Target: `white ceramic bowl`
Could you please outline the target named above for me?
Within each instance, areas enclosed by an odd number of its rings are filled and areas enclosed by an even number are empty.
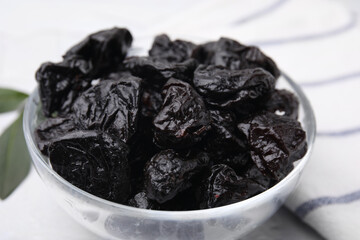
[[[105,200],[86,192],[74,186],[65,180],[52,169],[47,158],[41,154],[36,145],[34,135],[34,130],[40,120],[38,114],[40,109],[38,91],[34,91],[27,102],[24,114],[24,132],[28,148],[37,171],[43,181],[60,205],[76,220],[91,231],[107,239],[141,240],[158,239],[186,240],[193,239],[223,240],[228,239],[238,239],[258,226],[274,214],[297,185],[304,168],[309,159],[315,138],[316,126],[313,111],[308,100],[298,85],[284,74],[278,79],[277,88],[285,88],[296,94],[300,102],[299,120],[307,134],[308,150],[305,156],[295,163],[295,168],[280,182],[266,191],[246,200],[225,206],[211,209],[188,211],[159,211],[134,208]]]

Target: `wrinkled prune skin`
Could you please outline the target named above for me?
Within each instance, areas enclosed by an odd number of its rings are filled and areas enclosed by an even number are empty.
[[[144,209],[160,210],[173,211],[181,211],[194,210],[198,209],[198,204],[195,200],[195,190],[191,187],[178,193],[175,197],[161,204],[154,200],[148,198],[146,191],[142,190],[129,200],[128,205],[131,206]]]
[[[48,118],[43,121],[35,130],[35,136],[37,144],[37,145],[40,150],[44,155],[48,156],[48,148],[52,141],[55,139],[75,130],[76,130],[76,126],[72,118],[62,118],[59,117],[55,118]]]
[[[225,67],[231,70],[239,70],[253,68],[262,68],[267,71],[271,73],[276,80],[280,76],[280,72],[276,65],[274,61],[261,52],[259,48],[252,46],[246,46],[241,44],[236,41],[226,38],[221,38],[216,42],[211,42],[200,45],[195,48],[192,54],[192,57],[198,60],[202,64],[210,65],[221,66]]]
[[[229,70],[222,67],[212,65],[208,66],[201,65],[195,70],[193,82],[196,89],[204,98],[208,104],[216,107],[232,109],[240,115],[245,115],[255,111],[255,109],[259,109],[266,101],[270,96],[275,87],[275,80],[272,75],[260,68],[240,70]]]
[[[230,112],[222,110],[209,110],[212,121],[211,122],[211,129],[208,134],[204,141],[203,149],[210,154],[211,158],[215,164],[219,164],[223,163],[228,165],[235,169],[237,172],[242,170],[242,169],[247,163],[249,159],[248,155],[247,144],[245,140],[237,136],[236,117]]]
[[[254,68],[260,67],[269,72],[273,75],[275,79],[278,79],[280,75],[281,74],[274,61],[270,58],[263,54],[259,48],[252,46],[248,46],[247,48],[242,51],[241,56],[243,60],[243,65],[242,63],[241,69]]]
[[[166,81],[171,78],[176,78],[190,83],[193,77],[193,73],[197,66],[197,62],[193,59],[189,59],[183,62],[179,63],[171,63],[167,61],[162,59],[158,59],[151,57],[130,57],[124,60],[125,68],[131,72],[135,76],[137,76],[151,83],[159,88],[161,88]]]
[[[46,62],[40,66],[36,73],[36,79],[39,84],[39,93],[41,102],[42,110],[45,116],[48,117],[52,116],[52,114],[56,114],[60,116],[66,115],[70,110],[73,103],[79,94],[91,86],[91,81],[84,79],[81,73],[78,69],[74,68],[67,67],[62,63],[54,64],[56,63]]]
[[[193,50],[192,57],[198,60],[202,64],[209,65],[213,65],[226,67],[233,70],[239,70],[240,62],[238,53],[239,53],[247,47],[234,40],[226,38],[221,38],[217,41],[210,42],[203,44],[199,45]]]
[[[223,152],[222,156],[219,155],[217,159],[213,162],[216,164],[225,164],[234,169],[237,174],[240,174],[244,172],[249,161],[251,161],[250,159],[250,155],[248,151],[240,150],[233,150],[229,152]]]
[[[147,118],[151,118],[151,122],[156,115],[157,115],[160,110],[163,103],[163,98],[160,91],[157,89],[148,84],[144,84],[144,88],[141,99],[141,114],[142,116]]]
[[[77,99],[74,103],[72,108],[75,122],[81,129],[90,130],[99,130],[107,132],[116,136],[125,143],[132,137],[136,130],[140,101],[141,89],[141,79],[134,77],[126,77],[116,80],[118,81],[112,80],[102,81],[89,89],[83,93]]]
[[[257,183],[265,189],[267,189],[269,188],[277,182],[278,181],[275,181],[269,177],[264,175],[256,166],[253,162],[252,164],[247,164],[250,165],[244,174],[244,177],[253,181]]]
[[[289,117],[281,116],[268,112],[264,112],[264,113],[257,115],[245,123],[240,123],[238,126],[239,130],[247,137],[250,150],[251,158],[262,173],[271,178],[278,181],[284,178],[293,168],[293,161],[297,160],[304,156],[307,150],[306,133],[303,131],[299,122]]]
[[[133,75],[128,71],[115,71],[117,72],[112,72],[105,76],[100,79],[103,80],[116,80],[116,81],[122,78],[126,78],[133,77]]]
[[[171,41],[169,37],[165,34],[163,34],[155,37],[154,41],[150,50],[149,51],[149,56],[153,57],[157,59],[161,59],[171,63],[179,63],[184,61],[190,58],[191,55],[193,50],[196,46],[196,45],[192,43],[187,41],[179,40]]]
[[[156,116],[153,123],[154,125],[154,140],[157,145],[162,148],[186,148],[200,142],[205,133],[211,128],[210,124],[211,120],[210,115],[206,108],[205,104],[199,95],[189,84],[176,79],[170,79],[164,86],[162,94],[164,97],[164,101],[161,110]]]
[[[192,187],[189,188],[183,191],[178,193],[174,198],[162,204],[159,204],[161,210],[174,211],[182,211],[195,210],[199,209],[198,205],[199,205],[195,197],[196,196],[194,187],[197,183],[197,182],[201,175],[201,173],[197,173],[199,174],[195,175],[191,182],[192,182]]]
[[[249,180],[237,175],[235,171],[230,167],[224,164],[212,165],[209,175],[201,185],[200,190],[200,209],[212,208],[221,206],[233,203],[238,202],[247,198],[264,190],[261,186]]]
[[[128,148],[123,142],[119,141],[110,135],[96,131],[74,131],[54,140],[49,147],[49,156],[52,167],[56,172],[72,184],[90,193],[105,199],[120,203],[126,203],[130,193],[130,180],[128,162],[126,156],[128,153]]]
[[[109,71],[118,67],[122,63],[133,40],[131,33],[126,28],[112,28],[112,29],[100,31],[90,35],[67,51],[63,57],[65,63],[72,68],[77,68],[85,75],[91,77],[98,77]]]
[[[208,151],[215,150],[230,151],[245,150],[247,146],[245,142],[236,135],[237,130],[236,125],[236,117],[230,112],[222,110],[209,110],[211,118],[212,144],[213,145],[208,147]],[[211,138],[209,135],[208,139]]]
[[[141,115],[138,121],[137,131],[134,135],[131,140],[128,144],[130,148],[130,152],[128,156],[129,163],[131,171],[131,182],[132,188],[136,191],[141,191],[143,187],[144,170],[146,162],[150,161],[153,156],[161,150],[155,145],[153,141],[152,122],[152,118],[146,118]]]
[[[268,101],[266,102],[265,107],[266,110],[275,113],[282,113],[282,115],[290,117],[296,120],[298,118],[299,106],[299,102],[295,95],[287,90],[283,89],[284,90],[275,90],[271,95]]]
[[[144,182],[145,188],[148,198],[156,201],[161,204],[175,197],[179,193],[193,186],[191,180],[205,167],[206,167],[209,161],[207,154],[203,153],[198,154],[192,158],[187,158],[182,156],[171,149],[167,150],[164,150],[155,155],[146,165],[144,174],[145,178]]]
[[[275,63],[255,46],[247,46],[227,38],[199,45],[183,40],[171,40],[165,33],[156,37],[146,57],[132,56],[137,51],[129,51],[133,39],[129,31],[123,28],[113,28],[92,34],[66,52],[61,63],[43,63],[36,73],[42,110],[46,118],[35,130],[35,139],[40,151],[49,158],[51,165],[56,172],[72,184],[101,198],[139,208],[156,210],[183,211],[217,207],[244,200],[268,189],[285,177],[293,168],[293,162],[303,157],[307,150],[306,135],[297,119],[299,110],[299,102],[296,96],[288,91],[275,89],[275,84],[280,72]],[[113,236],[128,238],[135,235],[141,238],[157,239],[162,236],[184,239],[194,238],[205,239],[202,226],[192,226],[190,221],[185,224],[169,221],[165,224],[131,218],[125,219],[121,216],[113,215],[107,219],[105,229]],[[237,223],[230,221],[229,230],[233,230]]]
[[[160,209],[160,207],[158,203],[152,200],[147,197],[146,192],[142,191],[143,192],[136,193],[134,197],[129,200],[128,205],[134,207],[144,209],[149,209],[156,210]]]
[[[138,189],[140,191],[142,187],[143,174],[143,170],[146,162],[148,162],[154,155],[161,150],[154,144],[153,139],[153,125],[152,123],[155,116],[159,111],[163,102],[161,94],[158,90],[154,89],[151,85],[147,84],[143,84],[143,92],[141,98],[141,103],[138,122],[137,126],[137,130],[131,142],[128,143],[131,149],[128,157],[131,169],[132,183],[134,189]]]

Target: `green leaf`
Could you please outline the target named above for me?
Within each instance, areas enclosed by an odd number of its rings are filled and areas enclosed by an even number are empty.
[[[25,141],[23,131],[22,122],[23,114],[21,113],[17,120],[10,125],[4,132],[0,137],[0,199],[4,199],[8,197],[13,191],[22,181],[27,175],[29,171],[30,167],[30,158]]]
[[[15,90],[3,88],[0,88],[0,113],[2,113],[12,111],[17,109],[20,105],[28,96],[27,94]]]

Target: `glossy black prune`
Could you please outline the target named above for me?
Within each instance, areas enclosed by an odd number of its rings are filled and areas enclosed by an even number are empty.
[[[48,118],[41,122],[35,130],[35,134],[37,145],[40,150],[44,155],[48,156],[48,148],[52,141],[55,139],[75,130],[77,128],[72,118],[63,118],[57,117],[59,118]]]
[[[102,77],[101,80],[116,80],[116,81],[122,78],[130,77],[134,76],[128,71],[123,71],[119,70],[121,71],[112,72]]]
[[[146,117],[140,115],[137,126],[137,130],[131,140],[128,144],[130,148],[130,151],[128,157],[130,167],[131,171],[131,184],[134,191],[141,191],[143,187],[144,169],[146,162],[150,161],[153,156],[161,150],[155,145],[153,141],[152,122],[152,118]]]
[[[151,122],[156,115],[157,115],[161,108],[163,102],[163,98],[160,91],[149,84],[144,84],[144,88],[141,99],[141,116],[151,118]]]
[[[200,204],[200,209],[212,208],[221,206],[237,202],[245,199],[266,189],[256,183],[237,175],[235,171],[227,165],[223,164],[218,164],[212,166],[207,178],[201,184],[199,192]]]
[[[236,135],[237,130],[236,125],[236,117],[230,112],[222,110],[210,110],[211,122],[211,134],[207,139],[211,141],[211,146],[207,147],[209,151],[236,151],[240,150],[244,151],[247,147],[245,142]]]
[[[167,62],[174,63],[179,63],[184,61],[190,58],[191,55],[193,50],[196,46],[196,45],[192,43],[187,41],[179,40],[171,41],[169,37],[165,34],[163,34],[155,37],[154,41],[150,50],[149,51],[149,56],[159,59],[166,60]]]
[[[159,203],[163,203],[175,197],[179,193],[193,186],[191,180],[205,167],[206,167],[209,161],[207,154],[203,153],[198,154],[192,158],[186,158],[177,153],[173,150],[169,149],[170,150],[164,150],[155,155],[147,164],[144,171],[145,178],[144,182],[147,195],[150,199],[157,201]]]
[[[298,118],[299,106],[299,102],[295,95],[292,93],[284,89],[282,90],[278,90],[276,89],[271,95],[268,101],[266,102],[265,107],[266,110],[274,113],[286,116],[288,116],[296,120]]]
[[[35,130],[35,139],[40,151],[49,157],[53,169],[70,183],[101,198],[139,208],[156,210],[183,211],[217,207],[247,199],[273,186],[291,171],[294,161],[303,157],[307,150],[306,136],[298,120],[299,102],[295,95],[285,90],[275,90],[275,83],[280,74],[276,64],[256,47],[244,45],[234,40],[225,38],[199,45],[181,40],[172,40],[165,34],[156,37],[147,57],[134,56],[126,57],[133,38],[127,29],[115,28],[92,34],[66,52],[61,63],[44,63],[36,73],[43,112],[46,118]],[[163,224],[127,218],[126,223],[131,222],[128,229],[119,228],[119,216],[115,215],[108,219],[106,228],[112,235],[125,238],[132,235],[131,231],[138,231],[140,237],[156,239],[161,235],[186,239],[193,237],[204,239],[202,226],[186,227],[187,231],[182,231],[182,224],[169,222]],[[234,229],[235,225],[231,223],[229,229]]]
[[[240,123],[238,126],[239,130],[246,136],[248,140],[251,158],[262,173],[278,181],[285,177],[293,168],[292,162],[303,157],[307,150],[306,135],[299,122],[289,117],[283,116],[279,116],[273,113],[265,112],[264,113],[257,115],[245,123]]]
[[[273,75],[276,80],[280,75],[281,74],[274,61],[263,53],[261,51],[259,48],[252,46],[247,46],[241,53],[242,60],[243,64],[242,63],[241,69],[254,68],[260,67],[269,72]]]
[[[72,108],[74,116],[74,120],[80,129],[90,130],[94,129],[104,131],[114,135],[124,142],[126,142],[132,137],[136,130],[140,102],[141,86],[141,79],[134,77],[125,77],[117,80],[112,80],[102,81],[81,94],[74,103]]]
[[[162,94],[164,97],[164,101],[161,109],[154,119],[154,139],[157,145],[163,148],[185,148],[193,145],[200,141],[207,131],[211,128],[210,124],[211,120],[209,112],[208,112],[202,99],[198,93],[187,83],[172,78],[164,86]]]
[[[253,181],[257,183],[263,187],[265,189],[267,189],[277,182],[278,181],[275,181],[269,177],[265,175],[257,168],[255,164],[251,161],[252,164],[247,164],[250,165],[246,171],[243,175],[244,177]]]
[[[247,144],[245,140],[237,136],[236,117],[230,112],[222,110],[209,110],[211,117],[211,129],[208,134],[204,141],[204,145],[203,147],[206,152],[208,152],[212,159],[215,164],[219,164],[223,163],[229,165],[237,171],[241,171],[242,169],[247,163],[249,159],[248,155]]]
[[[198,60],[202,64],[209,65],[213,65],[226,67],[233,70],[240,70],[240,62],[238,53],[247,47],[234,40],[227,38],[221,38],[217,41],[210,42],[203,44],[199,45],[193,50],[192,57]]]
[[[155,86],[161,88],[166,81],[171,78],[176,78],[190,83],[193,77],[193,73],[197,66],[197,62],[193,59],[189,59],[183,62],[179,63],[171,63],[167,61],[162,59],[158,59],[151,57],[128,57],[124,62],[125,68],[131,72],[135,76],[142,78],[151,83]]]
[[[112,28],[112,29],[100,31],[92,34],[85,38],[85,39],[68,50],[63,57],[65,63],[72,68],[78,68],[84,75],[92,77],[98,77],[109,71],[118,67],[122,63],[133,40],[131,33],[126,28]]]
[[[72,184],[88,192],[105,199],[120,203],[126,203],[130,193],[130,180],[128,162],[126,156],[128,153],[128,148],[124,143],[105,133],[94,131],[75,131],[58,138],[54,139],[49,148],[49,156],[52,167],[56,172]]]
[[[275,87],[275,80],[272,75],[260,68],[240,70],[229,70],[222,67],[210,65],[210,66],[201,65],[195,70],[193,82],[196,89],[204,98],[208,104],[216,107],[232,109],[240,115],[245,115],[255,111],[255,110],[260,108],[270,96]]]
[[[146,192],[142,191],[143,192],[136,193],[134,197],[130,199],[128,205],[134,207],[138,208],[147,209],[157,210],[160,208],[158,203],[152,200],[147,197]]]
[[[215,42],[210,42],[197,46],[192,53],[192,57],[198,60],[201,64],[211,65],[222,66],[227,68],[231,70],[239,70],[253,68],[262,68],[267,71],[271,73],[276,80],[280,76],[280,72],[276,65],[274,61],[261,52],[259,48],[252,46],[246,46],[241,44],[234,40],[226,38],[221,38]]]
[[[67,114],[70,110],[73,103],[79,94],[91,86],[91,81],[84,79],[80,71],[76,70],[78,69],[68,67],[61,63],[57,64],[49,62],[42,64],[36,73],[36,79],[39,84],[39,93],[41,102],[42,110],[45,116],[49,117],[55,114],[63,116]]]

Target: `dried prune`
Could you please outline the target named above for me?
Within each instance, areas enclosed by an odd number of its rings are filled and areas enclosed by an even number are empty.
[[[160,208],[158,203],[152,200],[147,197],[146,192],[142,191],[143,192],[136,193],[134,197],[129,200],[129,206],[145,209],[151,209],[156,210]]]
[[[243,173],[246,169],[246,167],[249,161],[251,161],[250,159],[250,155],[248,151],[232,149],[234,150],[227,152],[223,151],[221,156],[220,153],[217,158],[214,161],[215,164],[225,164],[232,168],[239,174]]]
[[[199,190],[200,206],[201,209],[208,208],[212,208],[221,206],[237,202],[245,199],[266,189],[252,181],[238,176],[234,170],[228,166],[224,164],[216,164],[218,165],[213,165],[208,176],[205,180],[201,185]]]
[[[245,115],[254,111],[263,105],[270,96],[275,87],[275,80],[272,75],[260,68],[240,70],[229,70],[222,67],[209,65],[211,66],[200,65],[195,72],[193,82],[195,87],[202,96],[203,96],[207,103],[216,107],[229,108],[235,111],[240,115]]]
[[[191,179],[205,167],[206,167],[209,161],[208,155],[204,153],[200,153],[190,159],[184,158],[173,150],[169,149],[170,150],[164,150],[155,155],[147,164],[145,168],[145,188],[148,198],[156,201],[159,203],[163,203],[175,197],[178,193],[183,191],[192,186]]]
[[[208,65],[213,65],[226,67],[233,70],[239,70],[241,62],[238,54],[247,47],[234,40],[226,38],[221,38],[217,41],[211,42],[199,45],[193,50],[192,57],[198,60],[200,63]]]
[[[61,63],[57,64],[49,62],[42,64],[36,73],[36,79],[39,84],[39,92],[40,98],[42,105],[42,110],[45,116],[48,117],[55,113],[55,114],[65,116],[70,110],[72,105],[76,98],[81,92],[85,90],[91,86],[91,82],[87,79],[82,78],[82,74],[76,69],[68,67]]]
[[[54,140],[49,147],[49,154],[51,165],[56,172],[72,184],[88,192],[109,200],[121,203],[125,203],[129,197],[130,191],[130,180],[128,162],[126,156],[128,152],[127,146],[110,135],[95,131],[74,131]]]
[[[306,138],[306,134],[302,129],[300,123],[289,117],[283,116],[279,116],[273,113],[267,112],[255,116],[245,123],[240,123],[238,126],[239,130],[246,136],[248,140],[251,158],[262,173],[276,180],[280,180],[286,176],[293,168],[292,162],[303,157],[307,149]]]
[[[198,179],[200,179],[201,175],[201,173],[196,174],[191,181],[192,185],[192,187],[178,193],[175,197],[170,200],[163,203],[164,204],[159,204],[161,210],[174,211],[178,211],[195,210],[199,209],[198,205],[199,205],[195,197],[195,191],[194,186],[197,185]]]
[[[299,106],[299,102],[295,95],[288,91],[283,89],[284,90],[278,90],[276,89],[271,95],[270,99],[266,102],[265,107],[266,110],[275,113],[282,115],[288,116],[294,119],[297,119],[298,117]]]
[[[112,72],[107,75],[102,77],[101,80],[118,80],[122,78],[130,77],[134,76],[128,71],[123,71],[119,70],[121,71]]]
[[[134,135],[131,140],[128,144],[130,148],[130,151],[128,157],[130,167],[131,171],[131,182],[132,188],[136,191],[141,191],[143,187],[143,182],[144,166],[154,155],[160,151],[158,147],[153,143],[152,120],[151,118],[146,118],[141,115],[138,121],[137,131]]]
[[[92,77],[98,77],[105,74],[106,72],[117,68],[119,64],[123,61],[131,44],[133,39],[131,34],[126,28],[112,28],[112,29],[100,31],[92,34],[87,37],[82,41],[67,51],[63,57],[64,63],[73,68],[79,69],[84,75]]]
[[[270,188],[273,184],[277,182],[278,181],[275,181],[269,177],[264,175],[255,164],[251,161],[251,162],[252,163],[248,162],[248,168],[244,174],[243,175],[244,177],[253,181],[257,183],[263,187],[265,189],[266,189]]]
[[[246,46],[241,44],[236,41],[226,38],[221,38],[216,42],[211,42],[201,45],[193,50],[192,57],[198,60],[201,64],[211,65],[222,66],[227,68],[231,70],[237,70],[253,68],[262,68],[267,71],[271,73],[276,79],[280,76],[280,72],[276,65],[274,61],[261,52],[259,48],[252,46]]]
[[[152,121],[154,117],[155,117],[160,110],[163,102],[163,99],[160,91],[148,84],[144,84],[144,88],[143,93],[141,99],[141,116],[151,118]]]
[[[191,146],[200,141],[206,132],[211,128],[210,124],[211,120],[209,112],[208,112],[202,99],[199,95],[189,84],[176,79],[170,79],[166,84],[163,89],[164,102],[160,111],[154,120],[154,139],[157,145],[163,148],[183,148]]]
[[[48,155],[48,148],[52,141],[57,138],[62,136],[72,131],[76,130],[76,127],[74,122],[72,118],[63,118],[57,117],[59,118],[48,118],[43,121],[35,130],[35,134],[37,145],[40,150],[44,155]]]
[[[138,115],[141,90],[141,79],[134,77],[125,77],[117,80],[118,81],[112,80],[102,81],[89,89],[83,93],[77,99],[74,103],[72,108],[75,121],[80,128],[80,129],[91,130],[93,129],[100,130],[110,133],[118,137],[122,141],[127,142],[132,136],[135,133]]]
[[[241,53],[242,60],[243,64],[242,63],[241,69],[251,68],[255,68],[259,67],[271,73],[274,77],[276,80],[280,75],[280,71],[277,67],[274,61],[261,52],[259,48],[252,46],[247,46]]]
[[[171,63],[167,61],[162,59],[158,59],[150,57],[130,57],[124,60],[125,68],[127,69],[135,76],[142,78],[151,83],[155,86],[161,88],[166,81],[171,78],[176,78],[190,83],[193,77],[193,73],[197,65],[196,60],[190,59],[180,63]]]
[[[247,147],[245,142],[236,135],[237,128],[236,127],[236,119],[234,115],[230,112],[222,110],[209,110],[211,118],[211,131],[207,139],[210,146],[208,146],[208,151],[223,151],[228,152],[241,150],[244,151]]]
[[[299,102],[295,95],[285,90],[275,90],[275,84],[280,72],[275,63],[256,47],[244,45],[234,40],[225,38],[199,45],[183,40],[172,40],[165,34],[156,36],[147,57],[126,56],[133,40],[129,30],[121,28],[113,28],[92,34],[66,52],[61,63],[44,63],[36,73],[43,112],[46,118],[35,130],[35,140],[41,152],[49,157],[53,169],[65,179],[76,186],[101,198],[143,209],[182,211],[216,207],[240,201],[253,196],[273,186],[291,171],[294,161],[303,157],[307,150],[306,135],[297,119],[299,110]],[[123,230],[115,224],[120,218],[114,215],[105,226],[111,235],[124,237],[132,235],[131,230],[138,231],[138,236],[156,239],[165,232],[170,236],[187,239],[191,236],[204,238],[201,227],[196,226],[184,232],[177,229],[182,225],[170,223],[163,226],[153,222],[130,219],[131,223],[138,222],[137,226]],[[229,230],[236,226],[231,223]]]
[[[211,129],[208,134],[204,141],[203,149],[210,154],[212,160],[216,164],[224,163],[239,171],[247,164],[249,158],[248,157],[247,143],[244,139],[237,136],[236,132],[238,131],[236,127],[236,117],[230,112],[222,110],[209,110],[212,119],[211,124]]]
[[[171,41],[169,37],[165,34],[157,35],[150,50],[149,51],[149,56],[159,59],[165,60],[171,63],[179,63],[184,61],[190,58],[192,52],[196,45],[192,43],[187,41],[179,40]]]
[[[195,194],[194,190],[191,186],[190,188],[178,193],[175,197],[161,204],[154,200],[148,198],[146,191],[142,190],[129,200],[129,206],[145,209],[159,210],[176,211],[194,210],[198,209],[198,204],[195,200]]]

